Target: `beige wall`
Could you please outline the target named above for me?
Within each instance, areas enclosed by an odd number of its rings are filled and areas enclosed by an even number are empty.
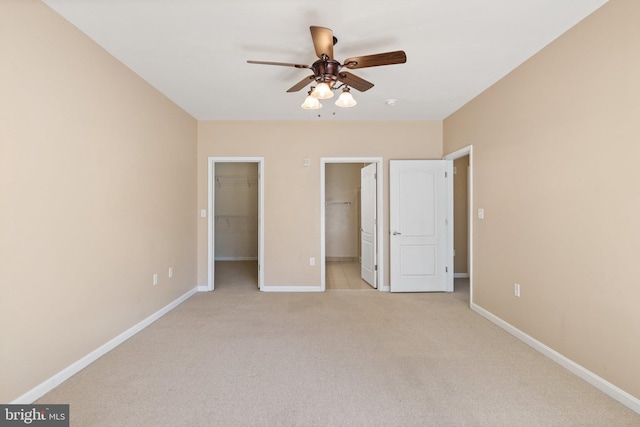
[[[304,121],[286,122],[208,122],[198,122],[198,209],[207,209],[208,156],[263,156],[265,160],[264,184],[265,234],[265,286],[320,286],[320,263],[309,266],[309,257],[320,258],[320,157],[384,157],[385,231],[388,232],[388,160],[393,159],[440,158],[442,154],[442,121],[406,122],[308,122]],[[207,221],[202,217],[198,223],[198,283],[203,286],[207,284]],[[385,251],[386,279],[388,285],[388,246]],[[310,157],[310,167],[303,167],[303,157]],[[388,245],[388,236],[384,237]]]
[[[181,110],[38,0],[5,0],[0,3],[0,322],[3,331],[0,347],[0,403],[12,401],[195,287],[196,283],[196,121]],[[152,273],[160,273],[159,285],[152,286]],[[172,265],[175,276],[169,281],[166,270]]]
[[[596,12],[449,118],[444,121],[444,152],[448,153],[470,144],[474,146],[474,208],[485,208],[485,220],[474,219],[474,290],[475,302],[543,343],[640,399],[640,288],[636,277],[640,244],[640,168],[637,163],[640,156],[640,3],[636,0],[611,0]],[[513,282],[521,283],[521,299],[513,296]]]

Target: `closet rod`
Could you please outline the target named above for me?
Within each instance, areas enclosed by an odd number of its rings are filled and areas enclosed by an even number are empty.
[[[325,201],[325,206],[330,205],[350,205],[353,204],[349,201],[329,201],[331,202]]]

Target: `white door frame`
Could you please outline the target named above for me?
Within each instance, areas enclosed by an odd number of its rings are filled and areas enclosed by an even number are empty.
[[[214,267],[215,253],[214,255],[215,241],[215,207],[214,203],[215,199],[215,163],[258,163],[258,262],[258,285],[260,290],[263,291],[264,281],[264,179],[264,157],[208,157],[208,264],[208,285],[206,290],[210,291],[214,291],[214,280],[215,274]]]
[[[326,291],[326,261],[325,218],[325,185],[326,163],[376,163],[377,175],[376,185],[377,201],[377,253],[376,258],[378,267],[377,276],[378,290],[383,291],[389,291],[389,287],[384,284],[384,232],[383,207],[384,203],[383,190],[384,177],[383,176],[383,157],[324,157],[320,159],[320,169],[321,173],[320,180],[320,210],[321,214],[320,223],[321,258],[320,262],[321,272],[321,291]]]
[[[452,161],[465,156],[469,155],[468,184],[467,193],[468,191],[468,248],[468,269],[470,288],[470,307],[473,307],[474,303],[473,292],[473,226],[474,220],[473,195],[473,146],[469,145],[444,156],[443,159]]]

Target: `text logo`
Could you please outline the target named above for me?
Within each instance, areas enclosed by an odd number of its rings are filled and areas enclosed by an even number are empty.
[[[26,426],[49,427],[69,427],[69,404],[37,405],[10,405],[0,405],[0,427],[9,426]]]

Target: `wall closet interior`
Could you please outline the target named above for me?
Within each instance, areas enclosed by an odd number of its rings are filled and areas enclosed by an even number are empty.
[[[258,163],[242,162],[216,162],[215,167],[214,186],[214,245],[215,279],[216,289],[226,284],[250,281],[257,286],[258,282],[258,214],[259,210],[258,201]]]
[[[360,163],[356,164],[350,163],[327,163],[325,174],[325,221],[326,261],[359,261],[360,253],[360,238],[359,234],[360,226],[360,170],[364,166]]]
[[[361,255],[360,222],[361,218],[361,169],[367,164],[359,163],[326,163],[325,168],[325,245],[326,285],[327,289],[371,289],[369,285],[361,279],[360,265]]]

